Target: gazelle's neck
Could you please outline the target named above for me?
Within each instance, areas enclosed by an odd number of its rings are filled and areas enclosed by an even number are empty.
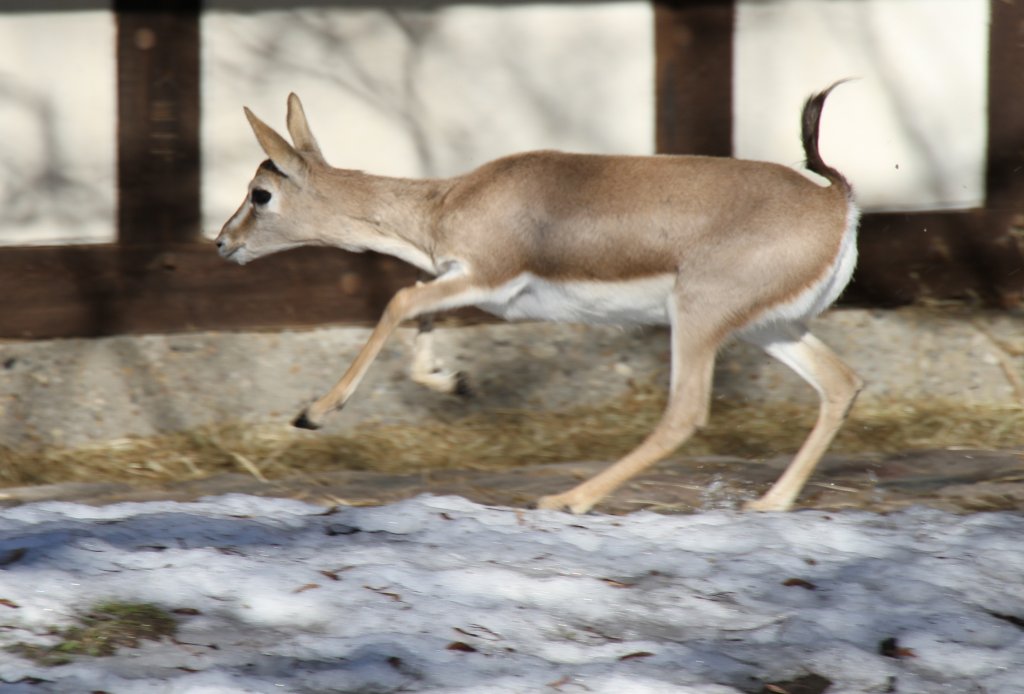
[[[450,185],[449,181],[442,179],[415,180],[371,175],[350,170],[332,169],[328,175],[329,185],[336,193],[332,198],[345,201],[338,208],[338,224],[348,227],[355,225],[360,228],[359,241],[360,250],[370,250],[396,257],[434,274],[438,272],[435,262],[436,249],[434,223],[437,216],[434,211]]]

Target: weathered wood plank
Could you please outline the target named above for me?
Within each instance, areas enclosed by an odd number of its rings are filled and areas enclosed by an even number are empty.
[[[118,238],[121,243],[148,245],[188,242],[197,239],[200,231],[200,81],[199,0],[114,0],[117,22],[118,136]]]
[[[1024,2],[1010,2],[994,0],[991,4],[989,68],[988,151],[986,178],[988,222],[985,235],[978,239],[993,284],[991,298],[998,306],[1018,306],[1024,297],[1024,148],[1024,8]]]
[[[859,235],[860,257],[853,281],[841,300],[845,304],[875,306],[896,306],[931,300],[963,300],[974,302],[983,300],[987,279],[970,252],[976,238],[984,229],[986,215],[984,209],[958,212],[880,213],[863,215]]]
[[[207,242],[154,249],[119,245],[9,248],[0,253],[0,296],[9,297],[0,311],[0,338],[41,338],[220,329],[244,329],[341,323],[367,323],[376,321],[393,292],[416,281],[416,270],[400,261],[372,254],[358,256],[338,250],[301,249],[272,256],[243,267],[224,262]]]
[[[656,151],[660,153],[732,156],[732,94],[734,7],[733,2],[678,0],[658,0],[655,5]]]

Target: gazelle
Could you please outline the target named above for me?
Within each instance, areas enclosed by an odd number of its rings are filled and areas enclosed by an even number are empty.
[[[787,167],[771,163],[701,156],[606,156],[540,151],[502,157],[460,177],[420,180],[380,177],[327,165],[296,95],[289,95],[287,124],[293,145],[245,109],[256,138],[269,158],[258,167],[243,204],[225,224],[215,243],[222,257],[240,264],[293,247],[311,245],[390,254],[427,272],[435,279],[397,291],[359,355],[336,385],[297,417],[292,424],[313,430],[350,398],[389,336],[404,320],[465,306],[476,306],[501,318],[627,324],[668,324],[671,329],[671,382],[667,407],[655,430],[633,451],[601,473],[566,492],[541,498],[537,506],[583,513],[629,479],[671,453],[708,420],[715,353],[730,334],[757,345],[802,376],[821,396],[818,420],[790,466],[766,494],[746,507],[764,511],[789,509],[845,419],[863,383],[841,359],[808,331],[807,322],[828,307],[846,286],[855,267],[857,212],[847,180],[821,159],[817,143],[821,111],[832,86],[807,100],[802,113],[802,141],[808,168],[828,181],[824,186]],[[423,342],[413,374],[439,388],[456,388],[458,380],[435,369],[429,343]]]

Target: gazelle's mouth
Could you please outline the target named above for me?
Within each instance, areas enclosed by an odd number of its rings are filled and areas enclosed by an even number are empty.
[[[232,246],[225,244],[218,244],[218,253],[223,259],[243,265],[250,259],[244,245]]]

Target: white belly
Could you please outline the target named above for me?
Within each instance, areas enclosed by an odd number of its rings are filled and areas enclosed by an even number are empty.
[[[552,281],[526,273],[498,288],[484,301],[476,305],[483,310],[509,320],[528,320],[533,319],[566,322],[635,325],[668,323],[668,298],[675,280],[675,275],[659,275],[640,279],[611,282],[585,281]]]

